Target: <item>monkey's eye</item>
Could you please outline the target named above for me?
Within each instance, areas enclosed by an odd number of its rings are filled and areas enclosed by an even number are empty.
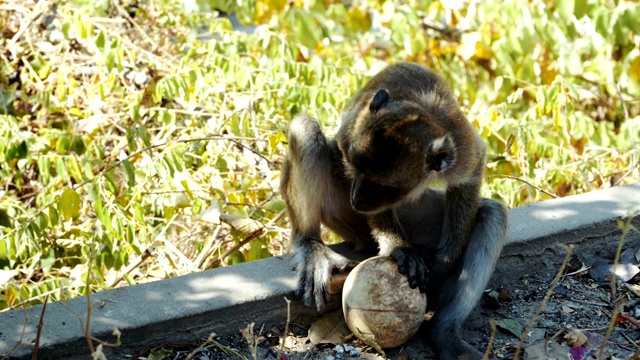
[[[449,154],[442,152],[443,153],[438,153],[433,155],[429,162],[429,167],[431,170],[438,171],[444,170],[450,166],[450,158]]]

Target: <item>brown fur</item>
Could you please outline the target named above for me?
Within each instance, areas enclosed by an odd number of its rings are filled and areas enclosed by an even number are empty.
[[[460,326],[479,299],[492,272],[503,244],[507,221],[505,207],[494,201],[480,198],[479,193],[486,161],[485,145],[459,108],[445,82],[432,72],[416,64],[402,63],[388,67],[378,74],[352,99],[343,112],[342,123],[334,140],[327,140],[315,119],[305,115],[297,115],[290,125],[289,150],[282,169],[281,191],[289,210],[294,251],[297,257],[299,274],[299,293],[308,307],[314,304],[322,312],[327,296],[327,282],[332,272],[346,269],[353,264],[327,247],[320,237],[320,223],[324,224],[345,240],[362,247],[377,243],[381,255],[389,255],[397,261],[399,271],[407,275],[410,285],[431,293],[436,302],[436,314],[431,321],[431,342],[442,359],[479,359],[481,354],[459,338]],[[430,189],[434,180],[443,180],[447,186],[444,193]]]

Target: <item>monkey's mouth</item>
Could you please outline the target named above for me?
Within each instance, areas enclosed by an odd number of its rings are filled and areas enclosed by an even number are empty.
[[[374,214],[380,212],[384,210],[379,207],[372,204],[368,204],[360,202],[361,203],[354,203],[352,200],[351,204],[352,208],[356,211],[360,213],[367,214]]]
[[[375,214],[386,210],[397,203],[398,199],[401,199],[403,192],[401,188],[393,186],[382,185],[365,178],[360,174],[356,174],[353,180],[350,197],[350,203],[353,209],[358,212],[368,214]]]

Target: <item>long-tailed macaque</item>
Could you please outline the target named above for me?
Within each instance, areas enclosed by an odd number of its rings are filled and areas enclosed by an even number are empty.
[[[291,121],[289,132],[289,150],[283,165],[280,189],[286,202],[292,229],[291,235],[299,273],[299,294],[306,306],[315,306],[319,312],[323,311],[328,294],[327,285],[332,272],[344,270],[354,263],[330,249],[321,239],[321,224],[360,248],[377,243],[380,255],[389,255],[397,261],[399,271],[407,276],[410,286],[429,293],[430,302],[436,301],[435,314],[430,321],[429,340],[441,359],[479,359],[483,356],[461,338],[459,329],[479,300],[491,276],[504,243],[507,226],[507,210],[500,202],[479,197],[486,161],[486,147],[476,131],[463,114],[445,82],[432,72],[417,64],[401,63],[387,67],[373,78],[348,104],[342,115],[342,123],[334,140],[327,140],[315,118],[300,114]],[[432,189],[433,184],[446,185],[446,190]]]

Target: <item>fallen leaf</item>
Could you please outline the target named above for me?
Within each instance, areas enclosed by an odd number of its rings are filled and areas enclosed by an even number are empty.
[[[593,265],[589,271],[590,276],[595,280],[599,282],[606,282],[611,281],[611,275],[615,275],[620,281],[627,282],[640,272],[640,268],[638,266],[629,264],[618,264],[616,265],[610,264],[605,261],[600,260],[593,264]]]
[[[575,347],[576,346],[580,346],[584,345],[587,341],[587,338],[585,334],[578,330],[572,330],[564,336],[564,338],[569,346]]]
[[[342,344],[344,341],[351,333],[345,321],[342,309],[326,314],[312,324],[309,330],[309,338],[313,346],[323,343]]]
[[[529,360],[566,360],[571,349],[565,344],[560,344],[551,339],[540,339],[525,348],[525,354],[524,359]]]
[[[517,338],[521,338],[522,336],[522,326],[516,321],[518,320],[505,318],[506,319],[502,319],[496,320],[496,325],[500,328],[509,332],[516,336]]]
[[[575,311],[568,306],[564,305],[562,307],[562,311],[565,313],[572,313]]]
[[[621,254],[620,259],[620,263],[622,264],[626,264],[637,265],[640,261],[640,246],[636,246],[634,247],[630,247],[624,250]]]

